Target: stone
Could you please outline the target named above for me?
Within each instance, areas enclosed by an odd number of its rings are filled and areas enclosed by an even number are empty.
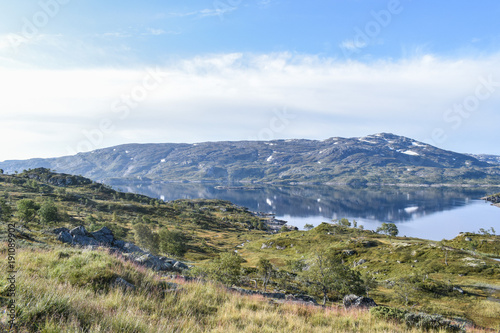
[[[189,268],[188,266],[183,263],[179,261],[176,261],[173,265],[172,267],[177,270],[184,270]]]
[[[468,242],[472,241],[472,238],[468,237],[464,237],[466,238],[464,240]]]
[[[141,253],[145,253],[145,251],[144,251],[140,248],[134,244],[132,243],[127,242],[123,244],[123,249],[125,253],[134,253],[136,252]]]
[[[367,262],[367,260],[365,259],[361,259],[357,262],[354,262],[354,267],[361,265]]]
[[[94,239],[90,237],[84,236],[78,234],[73,236],[72,243],[73,245],[84,246],[94,245],[96,246],[100,244]]]
[[[377,305],[374,300],[368,297],[358,296],[357,296],[353,294],[349,294],[351,295],[347,295],[343,298],[343,302],[344,308],[349,309],[353,308],[360,309],[367,309],[372,307],[376,307]]]
[[[125,244],[126,243],[122,240],[117,240],[115,239],[112,244],[114,246],[118,248],[119,249],[123,249],[123,248]]]
[[[286,246],[282,246],[284,247],[277,245],[276,248],[278,250],[285,250],[286,248]]]
[[[58,235],[62,232],[68,232],[69,234],[69,229],[63,227],[61,228],[57,228],[52,230],[52,234],[53,233],[57,235]]]
[[[113,282],[111,285],[113,287],[118,287],[124,290],[134,290],[135,288],[135,286],[124,279],[120,277],[117,277]]]
[[[73,240],[73,238],[67,229],[66,230],[59,233],[57,239],[62,242],[71,244]]]
[[[68,232],[73,236],[86,236],[87,234],[87,232],[84,226],[80,226],[75,228]]]
[[[342,253],[348,256],[351,256],[356,254],[357,252],[355,250],[351,250],[345,249],[347,250],[343,250]]]
[[[109,245],[113,243],[114,237],[112,232],[108,227],[104,227],[99,230],[92,233],[91,234],[94,238],[94,239],[100,243],[105,245]]]

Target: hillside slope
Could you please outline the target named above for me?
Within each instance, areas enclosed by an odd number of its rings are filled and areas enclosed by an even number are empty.
[[[379,184],[408,183],[420,184],[425,183],[462,183],[500,184],[500,166],[481,161],[472,156],[448,151],[405,137],[383,133],[360,138],[331,138],[323,141],[305,140],[246,141],[228,142],[207,142],[196,144],[128,144],[65,157],[1,162],[0,168],[9,173],[26,169],[42,167],[73,174],[80,174],[95,180],[106,180],[117,178],[163,181],[211,181],[226,182],[245,181],[268,182],[309,182],[363,185],[369,183]]]
[[[96,233],[104,227],[112,231],[115,239],[140,243],[145,225],[154,234],[160,235],[165,231],[182,233],[186,252],[174,257],[196,267],[185,273],[206,278],[202,270],[196,274],[196,268],[209,267],[223,255],[237,252],[238,263],[234,284],[246,290],[263,290],[263,281],[258,269],[260,260],[268,259],[273,273],[268,284],[268,291],[290,295],[310,295],[317,299],[321,297],[303,273],[318,253],[334,253],[357,274],[361,274],[376,304],[390,306],[392,313],[401,314],[402,309],[440,314],[468,326],[467,331],[485,332],[471,328],[473,324],[494,329],[500,329],[500,287],[498,283],[500,264],[493,259],[500,256],[500,237],[483,230],[481,234],[462,234],[449,241],[436,242],[413,238],[384,236],[369,230],[337,224],[324,223],[311,230],[270,233],[260,226],[260,218],[244,208],[219,200],[179,200],[166,202],[130,193],[122,193],[80,177],[50,173],[46,170],[39,169],[17,175],[0,175],[0,240],[4,256],[11,238],[15,240],[17,273],[16,278],[16,302],[20,332],[154,332],[165,331],[194,332],[417,332],[422,330],[395,323],[395,318],[385,321],[366,311],[345,311],[341,304],[342,291],[330,290],[327,308],[267,299],[258,296],[244,297],[216,284],[189,282],[141,267],[115,252],[109,253],[106,247],[73,247],[59,241],[54,229],[84,225],[88,231]],[[9,293],[6,273],[0,276],[0,332],[7,319],[6,310]],[[57,214],[49,221],[44,206],[57,207]],[[29,218],[26,200],[39,206]],[[0,269],[6,272],[9,261],[2,260]],[[157,254],[171,257],[161,245]],[[123,279],[134,287],[126,286],[115,284]],[[153,236],[145,246],[154,246]],[[9,223],[15,224],[12,238]],[[400,317],[399,322],[408,324],[405,318]]]

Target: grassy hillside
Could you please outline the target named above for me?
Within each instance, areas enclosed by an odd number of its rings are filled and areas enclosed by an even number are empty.
[[[474,331],[472,324],[500,330],[500,264],[490,257],[500,257],[500,237],[486,234],[464,234],[450,241],[435,242],[419,239],[383,236],[370,231],[325,223],[309,231],[296,231],[270,234],[262,230],[262,222],[250,212],[229,202],[216,200],[178,200],[167,203],[139,195],[120,193],[102,185],[69,175],[56,175],[39,170],[16,175],[0,175],[0,211],[11,213],[4,215],[0,227],[3,259],[7,254],[7,220],[17,223],[17,312],[22,331],[31,332],[226,332],[418,332],[417,328],[407,327],[404,320],[387,320],[373,312],[342,309],[339,292],[331,291],[326,307],[301,305],[265,299],[260,296],[241,296],[218,284],[210,282],[188,282],[152,272],[103,249],[95,251],[74,248],[61,244],[49,230],[58,227],[84,226],[91,231],[107,225],[120,240],[136,241],[134,226],[145,223],[154,233],[166,229],[179,231],[186,235],[187,251],[180,259],[201,269],[209,264],[222,253],[237,251],[242,260],[241,275],[236,284],[247,289],[263,289],[263,282],[256,268],[261,258],[269,259],[273,266],[273,273],[267,289],[290,294],[309,294],[320,300],[322,295],[313,293],[298,271],[300,264],[308,265],[315,254],[330,251],[336,254],[345,264],[361,274],[369,295],[377,304],[404,311],[435,313],[468,325],[468,331]],[[40,210],[29,222],[17,206],[22,199],[29,199],[42,206],[48,201],[57,207],[58,217],[52,221],[45,221]],[[6,275],[2,274],[0,285],[1,307],[6,308],[8,283]],[[116,284],[118,277],[136,286],[127,290]],[[6,272],[7,260],[1,260],[0,269]],[[196,275],[197,268],[184,274]],[[1,322],[6,323],[5,313]]]

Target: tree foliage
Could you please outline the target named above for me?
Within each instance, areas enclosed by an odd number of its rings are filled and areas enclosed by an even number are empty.
[[[6,202],[3,198],[0,198],[0,220],[7,221],[9,221],[12,213],[12,210],[10,206]]]
[[[397,227],[394,223],[382,223],[381,227],[378,227],[376,230],[377,233],[383,233],[389,236],[397,236],[399,232],[398,228]]]
[[[137,223],[134,227],[135,236],[134,237],[137,244],[141,247],[147,249],[154,254],[158,253],[159,247],[159,237],[157,233],[152,232],[150,228],[146,224],[142,223]]]
[[[170,231],[167,229],[162,229],[159,233],[159,248],[162,253],[169,254],[177,256],[182,256],[186,253],[187,249],[186,244],[187,238],[181,231],[174,230]]]
[[[260,258],[257,267],[259,274],[263,281],[264,291],[268,290],[267,289],[267,285],[269,282],[273,274],[274,270],[273,266],[269,260],[264,258]]]
[[[235,253],[226,252],[221,254],[218,258],[214,259],[206,268],[206,272],[208,277],[213,280],[221,282],[225,285],[230,286],[236,284],[240,281],[241,271],[241,264],[243,260],[240,256]]]
[[[314,225],[310,224],[305,224],[304,227],[304,229],[308,231],[314,228]]]
[[[301,276],[309,285],[309,289],[314,293],[323,295],[323,304],[326,304],[329,294],[334,293],[341,297],[349,293],[361,294],[365,294],[365,288],[360,273],[343,264],[340,258],[333,253],[329,252],[319,252],[313,255],[306,268],[302,271]]]
[[[17,213],[19,218],[21,222],[30,222],[34,220],[40,207],[40,205],[33,200],[31,199],[22,199],[17,202]]]
[[[58,210],[56,206],[53,201],[49,200],[46,200],[41,206],[38,212],[38,213],[40,217],[40,222],[44,224],[57,221],[59,219]]]

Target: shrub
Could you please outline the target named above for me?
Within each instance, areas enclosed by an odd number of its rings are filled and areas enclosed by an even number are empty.
[[[383,319],[388,320],[392,320],[398,322],[404,322],[405,318],[405,316],[408,312],[408,311],[396,308],[381,306],[377,306],[379,307],[374,307],[370,309],[370,315],[371,313],[374,317]]]
[[[414,327],[426,331],[433,329],[434,330],[444,330],[448,332],[465,332],[462,327],[455,324],[439,315],[431,315],[423,313],[414,313],[410,312],[405,315],[405,324],[409,327]]]

